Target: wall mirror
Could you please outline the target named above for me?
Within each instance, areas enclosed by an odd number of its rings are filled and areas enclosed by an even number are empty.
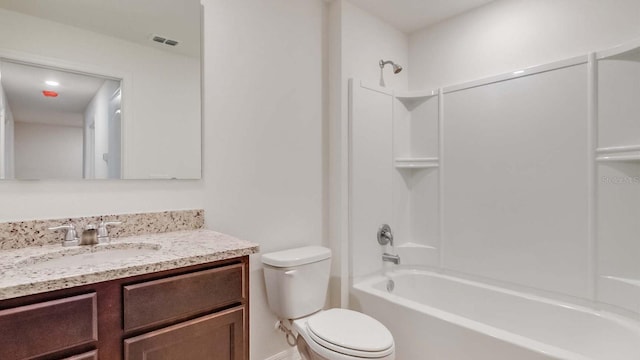
[[[199,179],[201,175],[201,5],[199,0],[0,0],[0,85],[0,179]]]

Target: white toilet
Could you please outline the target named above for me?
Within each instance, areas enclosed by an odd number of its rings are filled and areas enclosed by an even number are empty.
[[[294,329],[298,334],[296,342],[299,351],[305,360],[351,360],[368,359],[391,360],[395,359],[395,347],[393,337],[387,328],[378,321],[367,315],[352,310],[340,309],[323,310],[329,283],[331,256],[330,249],[317,246],[311,246],[264,254],[262,258],[269,306],[280,319],[292,320]]]

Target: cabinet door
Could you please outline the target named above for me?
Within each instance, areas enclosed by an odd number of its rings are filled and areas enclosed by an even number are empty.
[[[245,268],[241,263],[223,267],[126,286],[123,288],[124,306],[124,329],[128,332],[151,326],[161,326],[170,322],[175,322],[202,314],[240,302],[246,297],[243,284]]]
[[[98,340],[97,321],[97,297],[96,292],[84,295],[76,296],[19,307],[0,311],[0,359],[7,360],[30,359],[52,355],[63,351],[72,350],[77,347],[90,345]]]
[[[195,360],[244,360],[249,356],[245,353],[243,325],[245,315],[243,306],[209,315],[125,340],[124,345],[125,360],[180,360],[184,359]]]

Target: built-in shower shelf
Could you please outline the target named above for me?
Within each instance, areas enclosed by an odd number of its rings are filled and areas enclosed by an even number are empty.
[[[618,147],[600,148],[596,151],[597,156],[596,159],[599,162],[640,162],[640,146],[622,146]]]
[[[638,287],[640,288],[640,279],[635,279],[627,278],[612,276],[603,276],[603,278],[610,280],[619,282]]]
[[[433,250],[437,250],[437,248],[433,246],[427,245],[411,242],[401,244],[396,247],[399,248],[405,248],[418,249]]]
[[[408,242],[395,246],[396,253],[400,256],[400,263],[403,265],[426,266],[437,266],[439,263],[439,251],[436,247],[413,242]]]
[[[602,162],[640,162],[640,155],[607,155],[605,156],[599,156],[597,157],[597,161]]]
[[[439,158],[395,158],[395,167],[398,169],[420,169],[439,168]]]
[[[606,59],[614,60],[633,61],[640,62],[640,40],[634,40],[634,41],[624,44],[617,46],[617,47],[596,53],[596,58],[599,60],[608,60]]]
[[[426,99],[438,95],[438,91],[436,90],[423,90],[421,91],[409,91],[397,92],[395,96],[399,99],[418,99],[422,98]]]
[[[436,90],[429,90],[427,91],[413,91],[399,92],[395,93],[395,97],[403,103],[407,108],[412,108],[428,99],[433,97],[438,96],[439,92]]]

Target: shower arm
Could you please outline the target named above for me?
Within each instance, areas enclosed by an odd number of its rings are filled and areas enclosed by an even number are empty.
[[[380,60],[379,63],[380,68],[383,69],[386,65],[391,64],[391,65],[395,65],[393,61],[388,61]]]
[[[392,61],[387,61],[381,60],[380,59],[379,64],[381,71],[385,69],[383,68],[388,64],[392,65],[394,75],[395,74],[399,74],[403,69],[403,67],[397,64]]]

